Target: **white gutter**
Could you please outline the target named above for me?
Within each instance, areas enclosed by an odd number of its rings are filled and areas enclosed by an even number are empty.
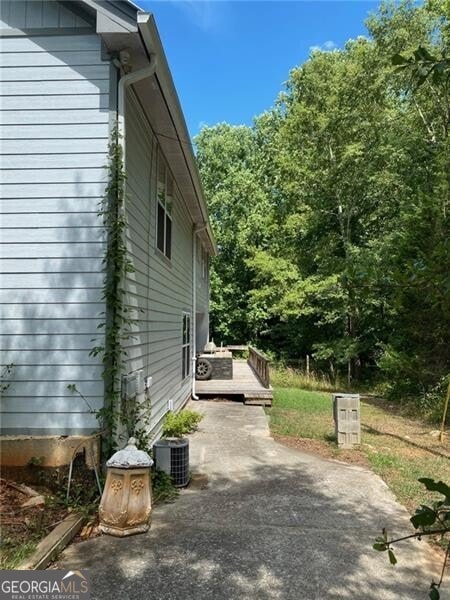
[[[198,234],[209,226],[205,223],[201,225],[194,224],[192,236],[193,245],[192,252],[192,276],[193,280],[192,289],[192,303],[193,307],[192,330],[192,341],[193,339],[192,348],[192,397],[195,401],[200,399],[196,394],[195,386],[196,378],[195,380],[196,368],[196,356],[197,352],[196,343],[196,314],[197,292],[196,288],[197,286],[197,245],[196,243]]]

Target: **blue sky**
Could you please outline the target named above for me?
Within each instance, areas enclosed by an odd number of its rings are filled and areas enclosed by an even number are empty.
[[[234,124],[251,124],[254,116],[271,107],[288,77],[290,69],[306,60],[313,46],[329,49],[342,46],[347,39],[366,34],[364,19],[379,5],[378,1],[331,1],[220,1],[214,0],[192,1],[165,0],[161,1],[136,0],[140,7],[154,14],[191,135],[195,135],[204,124],[212,125],[224,121]]]

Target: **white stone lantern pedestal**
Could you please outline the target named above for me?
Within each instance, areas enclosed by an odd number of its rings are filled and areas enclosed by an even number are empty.
[[[124,449],[117,452],[107,461],[107,477],[99,509],[101,531],[107,534],[121,537],[146,532],[150,528],[151,512],[151,486],[150,469],[153,463],[148,454],[137,449],[135,438],[130,438],[127,445]]]

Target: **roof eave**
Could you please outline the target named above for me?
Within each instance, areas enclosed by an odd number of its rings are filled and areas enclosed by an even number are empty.
[[[78,0],[79,4],[96,13],[96,32],[102,36],[108,50],[116,52],[128,48],[136,58],[136,68],[141,68],[149,59],[149,54],[155,54],[157,58],[156,78],[176,137],[173,142],[178,148],[177,152],[180,161],[184,163],[189,182],[188,202],[194,223],[211,254],[217,254],[217,248],[209,219],[197,165],[188,131],[182,110],[153,15],[139,10],[139,6],[128,0]],[[164,135],[159,141],[164,143]]]
[[[157,61],[156,73],[176,131],[180,147],[189,170],[199,209],[202,215],[202,222],[194,223],[198,226],[205,225],[210,243],[210,250],[213,255],[217,254],[217,248],[211,228],[197,164],[192,148],[192,144],[176,89],[170,71],[153,15],[149,13],[139,12],[137,16],[138,28],[147,51],[149,54],[156,53]]]

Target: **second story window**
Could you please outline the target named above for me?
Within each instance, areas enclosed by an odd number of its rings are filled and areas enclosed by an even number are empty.
[[[157,227],[157,237],[156,244],[158,249],[169,259],[171,259],[172,249],[172,213],[174,189],[174,184],[173,179],[160,153],[159,157],[157,191],[157,213],[156,217]]]
[[[208,271],[208,255],[206,250],[205,250],[203,246],[202,245],[201,261],[202,273],[202,277],[203,279],[207,279]]]
[[[202,279],[206,279],[208,270],[208,255],[200,239],[198,237],[197,239],[196,252],[197,262],[199,270],[198,272],[199,276],[201,275]]]

